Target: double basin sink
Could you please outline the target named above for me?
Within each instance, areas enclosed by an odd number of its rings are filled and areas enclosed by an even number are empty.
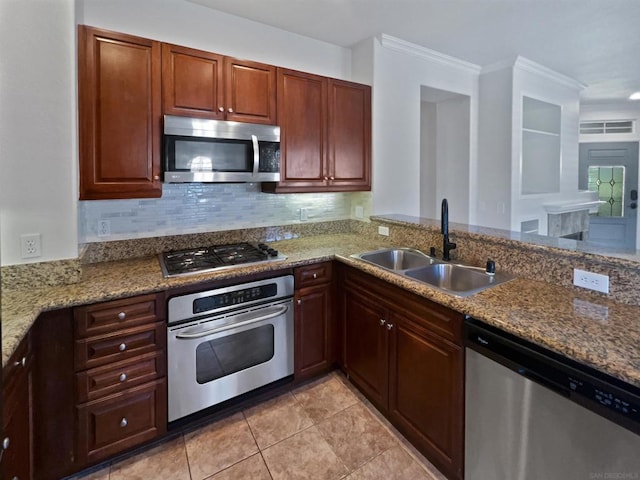
[[[458,296],[465,297],[512,279],[504,274],[490,275],[482,268],[442,261],[428,255],[418,250],[409,248],[389,248],[353,255],[351,256],[426,284],[444,292]]]

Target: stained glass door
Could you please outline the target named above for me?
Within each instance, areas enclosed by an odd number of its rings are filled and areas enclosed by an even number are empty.
[[[579,189],[597,191],[599,198],[603,202],[599,207],[597,213],[590,214],[588,237],[589,242],[611,247],[632,250],[636,250],[637,201],[638,179],[638,142],[608,142],[604,143],[588,143],[580,144]]]

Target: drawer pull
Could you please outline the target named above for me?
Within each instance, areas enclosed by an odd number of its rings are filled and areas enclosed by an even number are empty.
[[[119,350],[122,352],[126,350],[126,348],[127,348],[125,343],[121,343],[119,346]]]
[[[126,316],[126,313],[124,312],[120,312],[118,315],[118,319],[121,320],[125,320]]]
[[[384,319],[380,319],[379,322],[381,326],[384,326],[386,322],[386,320]]]
[[[124,428],[125,427],[129,424],[128,423],[127,419],[123,417],[120,422],[120,427]]]
[[[14,366],[20,366],[24,367],[26,364],[26,357],[22,357],[22,359],[18,361],[14,362]]]
[[[10,439],[9,437],[5,437],[2,442],[2,448],[3,450],[7,450],[9,448],[10,444]]]
[[[123,382],[127,380],[127,376],[126,373],[121,373],[119,377],[120,382]]]
[[[313,273],[313,278],[316,279],[317,279],[317,273]]]
[[[301,305],[302,304],[302,300],[300,299],[298,299],[297,302],[298,305]]]
[[[389,331],[393,328],[393,324],[388,323],[386,326]]]

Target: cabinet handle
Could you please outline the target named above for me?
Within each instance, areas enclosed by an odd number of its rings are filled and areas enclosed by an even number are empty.
[[[231,108],[228,108],[228,113],[232,113],[235,111]]]
[[[125,320],[126,316],[126,313],[124,312],[120,312],[118,315],[118,319],[121,320]]]
[[[217,109],[221,112],[224,112],[224,107],[221,106]]]
[[[22,359],[18,361],[14,362],[14,366],[20,366],[24,367],[26,364],[26,357],[22,357]]]
[[[317,273],[313,273],[313,279],[317,279]]]
[[[393,328],[393,324],[388,323],[386,326],[389,331]]]
[[[333,180],[336,178],[332,176],[331,177],[330,175],[329,180]]]
[[[302,304],[302,300],[300,299],[298,299],[297,302],[298,305],[301,305]]]
[[[328,178],[329,177],[325,176],[323,177],[326,182],[328,179]]]
[[[121,420],[119,425],[123,428],[127,426],[128,424],[128,423],[127,419],[123,417]]]
[[[379,321],[381,326],[384,326],[386,322],[386,320],[384,319],[380,319]]]
[[[121,343],[119,346],[119,351],[123,352],[123,351],[127,350],[125,349],[127,348],[125,343]]]
[[[154,175],[153,178],[154,181],[160,180],[160,176],[158,175]]]
[[[120,382],[123,382],[127,380],[127,376],[126,373],[121,373],[119,377]]]
[[[2,442],[2,448],[3,450],[7,450],[9,448],[10,444],[10,439],[9,437],[5,437]]]

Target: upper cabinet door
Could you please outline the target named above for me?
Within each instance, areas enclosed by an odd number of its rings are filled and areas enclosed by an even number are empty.
[[[279,68],[278,73],[278,122],[281,128],[281,181],[275,186],[275,191],[322,191],[326,186],[327,173],[325,169],[326,147],[326,125],[327,81],[325,77]]]
[[[224,79],[223,56],[217,54],[169,44],[162,43],[162,75],[163,109],[164,114],[202,117],[214,119],[225,119]]]
[[[328,85],[329,94],[328,123],[329,146],[328,157],[329,185],[335,190],[343,189],[347,190],[369,190],[371,186],[370,176],[371,164],[371,88],[366,85],[331,79]]]
[[[276,124],[276,67],[269,65],[227,57],[225,57],[225,98],[226,120],[266,124]]]
[[[160,173],[161,59],[161,48],[159,42],[129,35],[116,33],[79,25],[78,51],[80,174],[80,200],[97,199],[160,197],[162,192]]]

